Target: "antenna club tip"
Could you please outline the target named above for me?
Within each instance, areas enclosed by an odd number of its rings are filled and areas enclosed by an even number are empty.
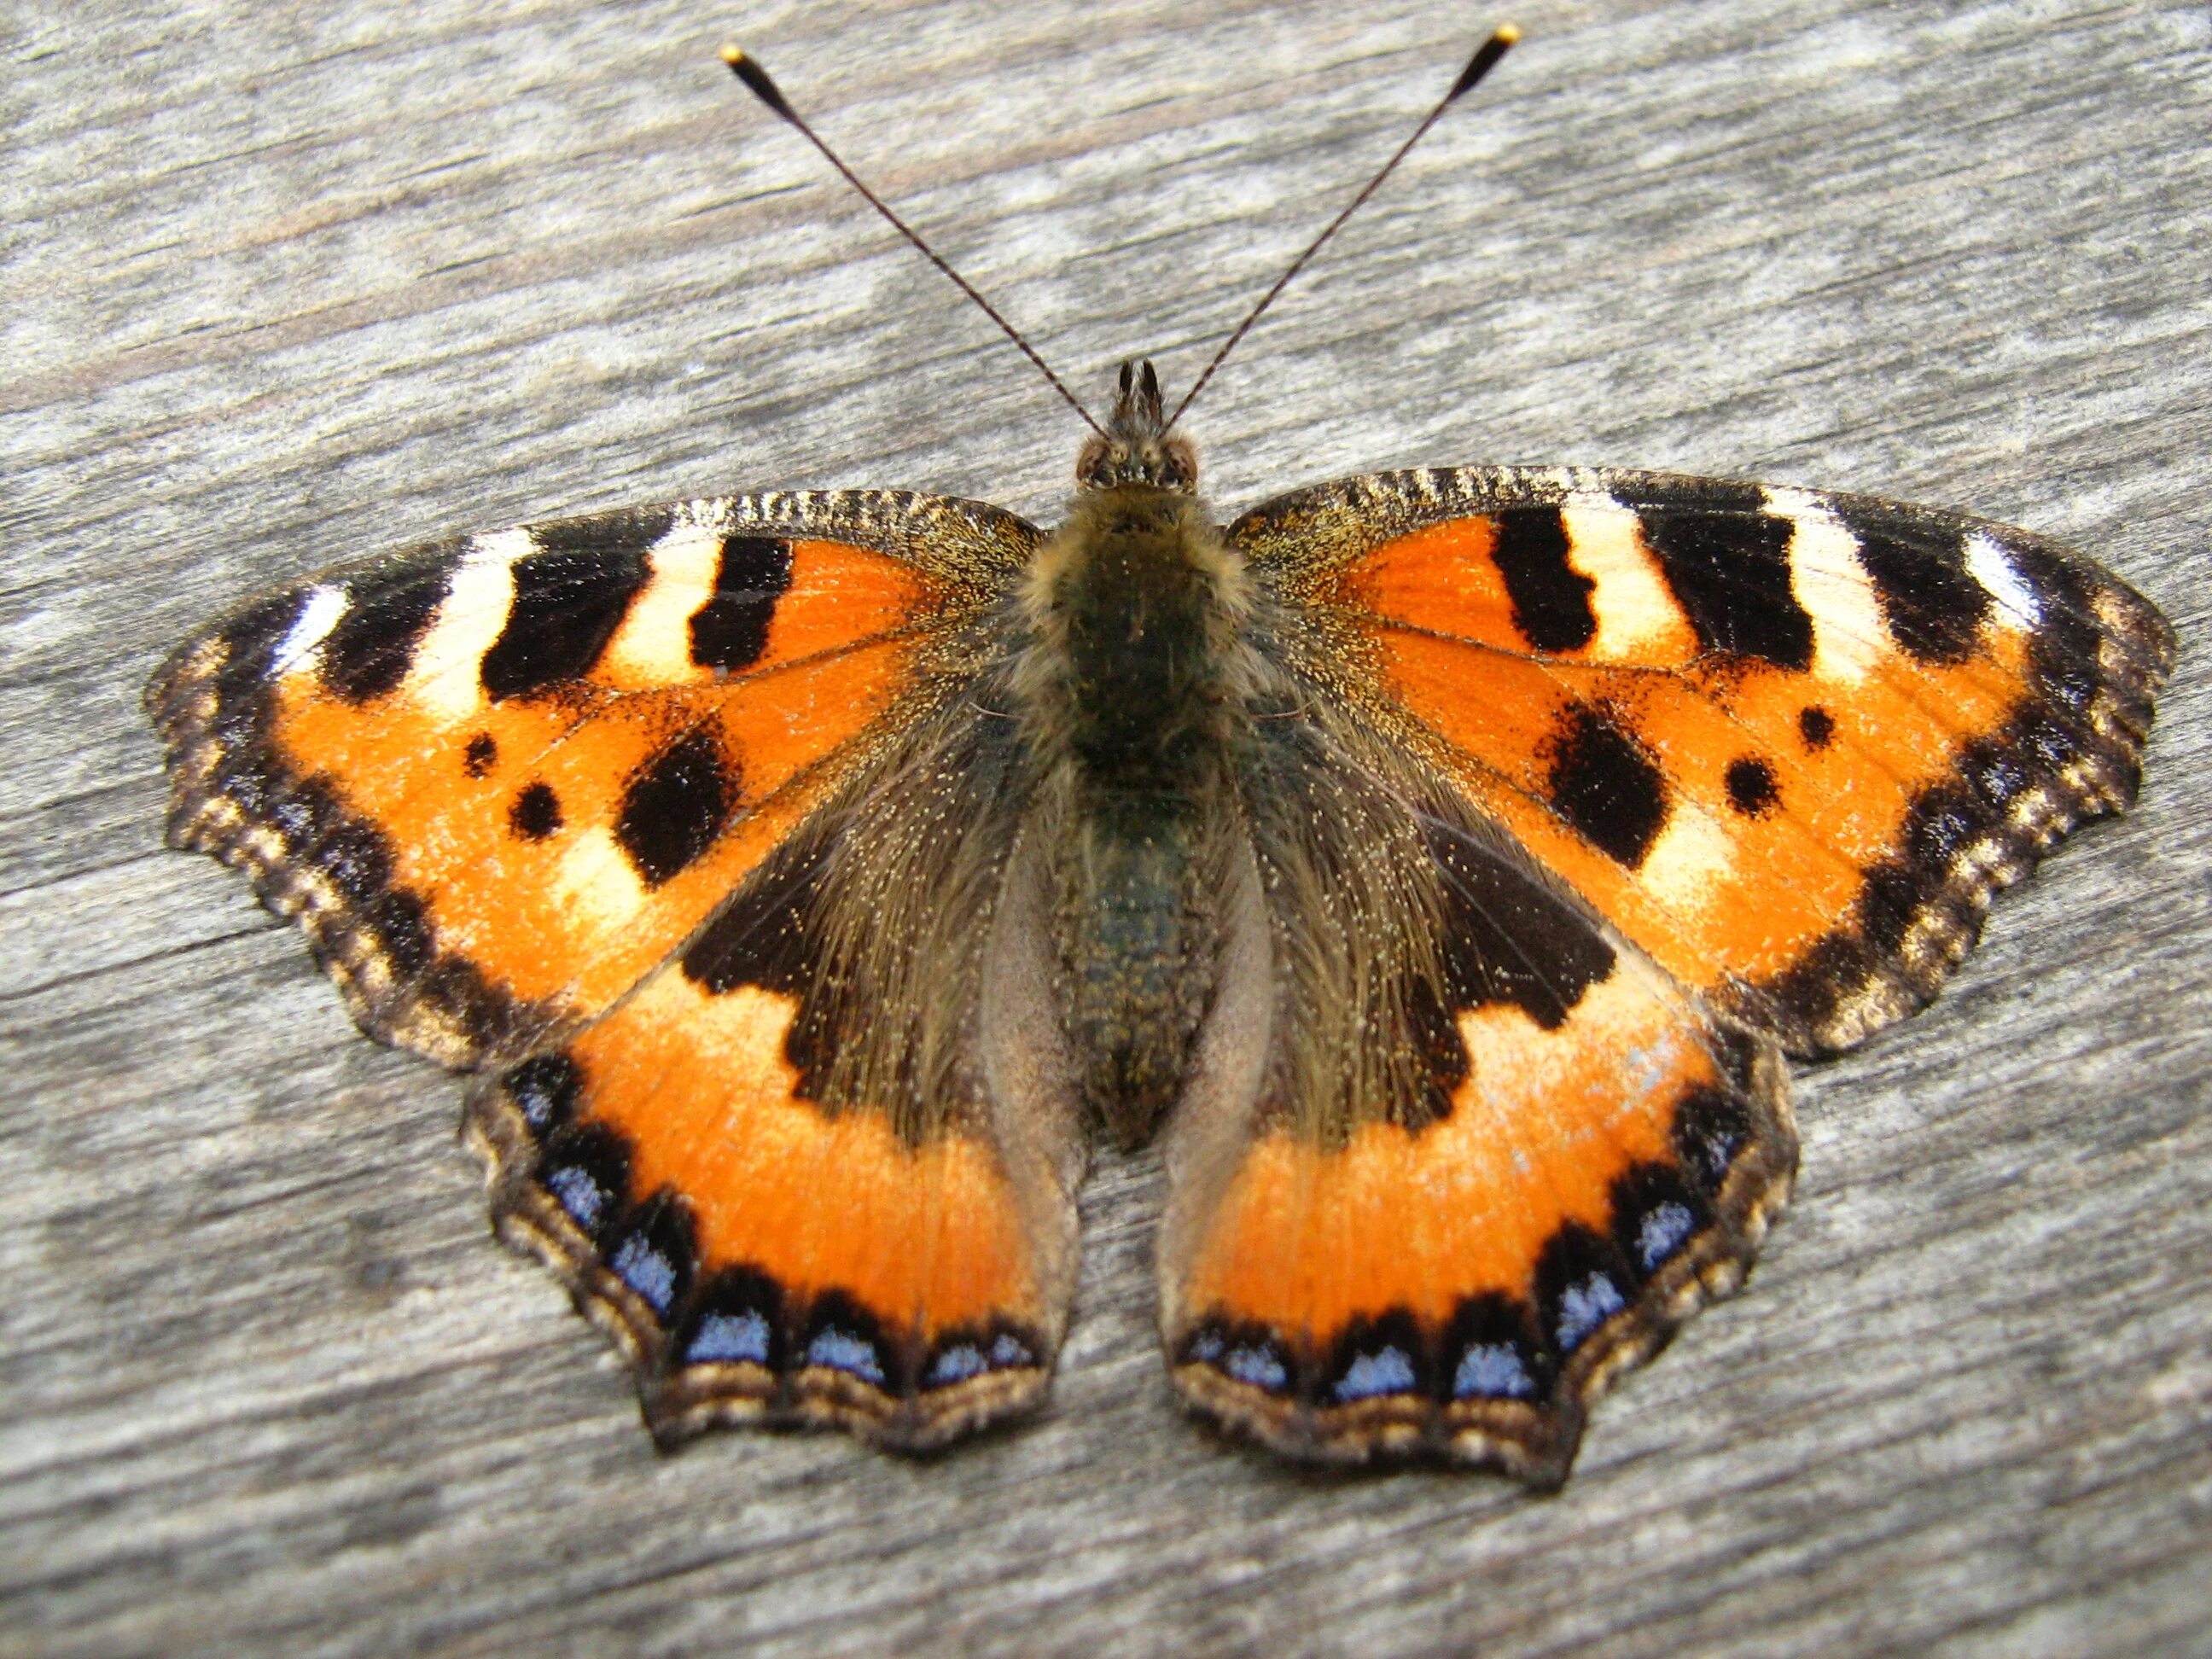
[[[720,55],[721,60],[758,99],[778,116],[797,124],[797,118],[763,66],[733,43],[722,46]]]
[[[1500,24],[1474,52],[1443,101],[1447,105],[1455,100],[1481,82],[1520,39],[1519,27],[1510,23]]]

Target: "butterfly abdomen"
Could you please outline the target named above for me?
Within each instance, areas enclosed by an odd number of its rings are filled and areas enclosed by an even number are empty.
[[[1131,484],[1086,491],[1032,567],[1028,597],[1032,642],[1016,678],[1048,810],[1040,820],[1055,865],[1054,931],[1062,973],[1061,1001],[1092,1113],[1118,1141],[1140,1140],[1171,1103],[1185,1071],[1191,1037],[1203,1012],[1215,949],[1209,878],[1227,757],[1243,705],[1233,668],[1245,606],[1243,570],[1190,495]]]

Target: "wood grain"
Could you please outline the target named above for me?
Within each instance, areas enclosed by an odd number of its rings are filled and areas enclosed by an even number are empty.
[[[1151,1339],[1147,1240],[1160,1195],[1156,1158],[1106,1159],[1090,1191],[1079,1317],[1047,1417],[932,1462],[896,1462],[837,1439],[720,1436],[672,1458],[651,1449],[619,1367],[543,1273],[489,1240],[449,1079],[356,1036],[296,942],[213,864],[161,850],[159,761],[137,688],[184,631],[275,580],[385,547],[521,520],[730,489],[890,483],[1054,512],[1079,434],[1052,393],[714,61],[725,20],[690,4],[61,4],[13,10],[0,198],[0,1651],[58,1655],[485,1653],[2124,1655],[2212,1651],[2212,768],[2203,651],[2212,325],[2212,29],[2205,6],[2065,0],[1538,0],[1518,16],[1528,39],[1254,335],[1193,416],[1224,512],[1299,482],[1415,463],[1568,460],[1759,477],[1961,506],[2081,544],[2158,599],[2184,639],[2136,815],[2085,834],[1997,914],[1982,951],[1935,1009],[1800,1081],[1804,1178],[1753,1285],[1603,1407],[1561,1497],[1437,1473],[1321,1480],[1223,1446],[1177,1416]],[[747,40],[861,168],[1089,390],[1137,349],[1177,381],[1427,104],[1486,22],[1456,1],[763,4],[745,9]]]

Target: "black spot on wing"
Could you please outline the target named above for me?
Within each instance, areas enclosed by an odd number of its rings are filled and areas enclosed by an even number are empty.
[[[482,684],[493,700],[532,696],[580,677],[592,668],[650,575],[646,553],[670,526],[671,516],[665,509],[535,527],[530,533],[537,550],[514,563],[514,597],[504,628],[481,664]]]
[[[429,568],[404,567],[358,577],[346,585],[347,607],[322,642],[319,672],[324,687],[347,702],[362,702],[392,691],[404,679],[417,646],[447,592],[453,563],[447,561]]]
[[[472,779],[480,779],[489,775],[496,763],[498,750],[496,741],[489,733],[479,732],[470,738],[464,750],[463,769],[465,775]]]
[[[1816,705],[1809,705],[1800,709],[1798,725],[1802,742],[1808,750],[1816,751],[1825,749],[1833,738],[1836,725],[1833,716],[1825,708]]]
[[[1858,539],[1857,559],[1872,583],[1890,636],[1911,656],[1931,662],[1954,662],[1972,654],[1991,602],[1989,594],[1966,568],[1961,532],[1899,517],[1869,507],[1837,505],[1836,515]]]
[[[1704,649],[1744,655],[1801,671],[1811,665],[1813,621],[1793,596],[1788,548],[1794,531],[1789,520],[1764,511],[1765,495],[1758,486],[1703,485],[1693,505],[1676,500],[1625,503],[1638,508],[1640,531]]]
[[[1505,585],[1516,628],[1536,650],[1551,653],[1575,650],[1587,645],[1596,633],[1596,619],[1589,599],[1596,584],[1568,564],[1569,538],[1558,507],[1531,507],[1505,509],[1494,515],[1498,531],[1492,555]]]
[[[1780,796],[1774,771],[1765,761],[1755,757],[1744,757],[1733,761],[1725,770],[1724,781],[1731,807],[1739,813],[1749,817],[1762,817],[1775,807]]]
[[[655,757],[629,783],[614,833],[647,886],[660,886],[693,862],[711,846],[738,793],[733,765],[711,732],[702,727],[685,733]]]
[[[772,538],[732,536],[722,538],[714,592],[690,620],[690,659],[697,665],[733,673],[749,667],[763,655],[777,602],[789,586],[793,570],[790,542]]]
[[[1547,790],[1552,805],[1575,830],[1617,861],[1632,868],[1641,862],[1663,825],[1668,808],[1664,781],[1657,768],[1627,735],[1598,711],[1584,707],[1574,710],[1552,744]]]
[[[556,793],[544,781],[534,781],[518,793],[511,805],[509,815],[510,828],[518,837],[533,842],[545,840],[559,831],[564,821]]]

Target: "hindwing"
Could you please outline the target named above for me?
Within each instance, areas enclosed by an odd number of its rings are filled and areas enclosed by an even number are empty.
[[[1788,1191],[1796,1155],[1782,1062],[1773,1042],[1705,1006],[1469,812],[1448,784],[1295,672],[1280,719],[1263,721],[1245,780],[1252,866],[1228,908],[1230,943],[1198,1062],[1168,1142],[1171,1191],[1159,1255],[1164,1336],[1178,1388],[1205,1413],[1296,1456],[1332,1462],[1420,1454],[1498,1468],[1540,1486],[1565,1479],[1590,1400],[1705,1301],[1735,1289]]]
[[[592,1023],[488,1081],[471,1108],[471,1129],[493,1154],[495,1217],[503,1232],[549,1256],[637,1364],[649,1422],[665,1440],[732,1420],[835,1424],[906,1449],[927,1447],[1039,1400],[1065,1326],[1074,1265],[1073,1191],[1084,1163],[1070,1071],[1053,1005],[1036,861],[1022,845],[1023,769],[1016,738],[953,696],[925,712],[763,862],[690,946]]]

